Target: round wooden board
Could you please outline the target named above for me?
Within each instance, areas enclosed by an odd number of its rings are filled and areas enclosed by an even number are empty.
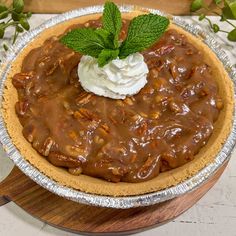
[[[0,206],[10,201],[14,201],[19,206],[34,217],[35,217],[50,225],[72,232],[84,234],[89,234],[102,235],[107,234],[111,235],[116,234],[129,234],[139,232],[167,222],[175,218],[194,205],[217,181],[223,172],[227,164],[226,162],[209,181],[196,190],[195,190],[180,197],[162,203],[147,207],[143,207],[121,210],[123,209],[115,209],[96,207],[81,204],[70,201],[53,194],[38,185],[22,173],[19,169],[15,167],[10,174],[0,185]]]

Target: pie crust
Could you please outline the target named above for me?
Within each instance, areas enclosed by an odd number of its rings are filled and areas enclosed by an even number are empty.
[[[113,183],[100,179],[84,175],[76,176],[72,175],[66,170],[53,165],[40,155],[22,135],[22,127],[15,112],[15,104],[18,100],[17,90],[13,86],[11,80],[14,74],[20,72],[23,59],[33,48],[41,46],[44,41],[48,38],[55,35],[59,35],[65,31],[71,24],[83,23],[91,19],[97,19],[101,14],[94,14],[77,18],[64,22],[50,28],[46,29],[23,49],[12,63],[10,71],[5,84],[3,106],[2,111],[8,132],[13,142],[20,152],[22,156],[41,172],[62,185],[76,189],[84,192],[101,195],[114,196],[131,196],[154,192],[174,186],[199,172],[203,168],[210,163],[213,162],[215,157],[221,149],[231,130],[234,108],[234,97],[233,84],[222,64],[214,53],[203,43],[201,37],[197,38],[174,24],[170,24],[170,27],[185,35],[192,44],[203,53],[204,59],[211,66],[214,76],[219,88],[219,94],[222,98],[224,103],[224,107],[221,111],[217,121],[214,124],[214,131],[208,142],[200,151],[193,160],[180,167],[160,174],[156,177],[146,182],[134,183],[123,183],[125,182]],[[135,12],[122,14],[125,19],[132,19],[133,17],[144,13],[136,10]]]

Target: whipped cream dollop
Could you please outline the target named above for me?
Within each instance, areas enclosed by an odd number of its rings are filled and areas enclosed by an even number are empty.
[[[113,60],[107,64],[103,67],[98,67],[97,59],[86,55],[82,56],[81,60],[78,66],[78,74],[81,85],[87,92],[91,92],[97,95],[111,98],[116,99],[123,99],[127,96],[130,96],[136,94],[144,87],[147,81],[148,68],[141,53],[136,53],[130,55],[124,59],[118,59]]]

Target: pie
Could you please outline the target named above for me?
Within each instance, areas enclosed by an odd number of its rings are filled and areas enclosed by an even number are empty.
[[[3,117],[12,140],[24,158],[44,174],[63,185],[86,192],[95,194],[117,196],[127,196],[144,194],[167,188],[175,185],[194,175],[207,165],[213,161],[231,131],[234,103],[233,85],[223,66],[216,56],[200,39],[193,36],[179,27],[172,24],[158,42],[142,53],[149,68],[148,83],[139,93],[123,100],[116,100],[94,95],[83,90],[78,81],[77,68],[81,55],[64,46],[59,41],[59,37],[70,29],[81,27],[100,27],[101,23],[99,13],[81,17],[64,22],[45,30],[26,46],[13,62],[6,84],[4,95]],[[129,22],[133,17],[143,13],[136,11],[123,14],[123,26],[120,37],[125,36]]]

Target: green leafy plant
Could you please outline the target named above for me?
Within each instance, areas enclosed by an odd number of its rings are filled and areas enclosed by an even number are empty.
[[[222,21],[226,22],[232,26],[232,30],[230,31],[226,31],[223,29],[221,29],[219,25],[215,24],[213,24],[209,18],[204,13],[200,14],[199,19],[200,21],[204,20],[208,21],[210,27],[215,33],[219,32],[223,32],[227,34],[227,38],[231,41],[236,42],[236,26],[233,22],[232,20],[236,20],[236,0],[213,0],[216,5],[220,13],[213,11],[212,13],[219,16],[220,17],[220,21]],[[193,13],[202,9],[210,10],[205,4],[203,0],[193,0],[190,9]]]
[[[104,66],[112,60],[117,58],[124,59],[129,55],[141,51],[153,45],[161,36],[165,31],[169,24],[169,20],[165,17],[153,14],[146,14],[135,17],[130,23],[126,39],[122,42],[119,42],[119,35],[121,30],[122,24],[121,14],[118,7],[112,2],[105,2],[102,20],[102,28],[95,29],[91,28],[80,28],[71,31],[62,37],[60,41],[68,47],[79,53],[97,58],[99,67]]]
[[[2,39],[3,38],[7,28],[12,27],[14,28],[14,33],[12,39],[12,44],[14,44],[19,34],[29,30],[30,26],[28,22],[28,18],[30,18],[32,14],[30,12],[26,13],[23,13],[24,5],[24,1],[22,0],[14,0],[12,5],[8,7],[4,5],[0,4],[0,39]],[[6,50],[8,49],[7,45],[4,44],[2,49]]]

